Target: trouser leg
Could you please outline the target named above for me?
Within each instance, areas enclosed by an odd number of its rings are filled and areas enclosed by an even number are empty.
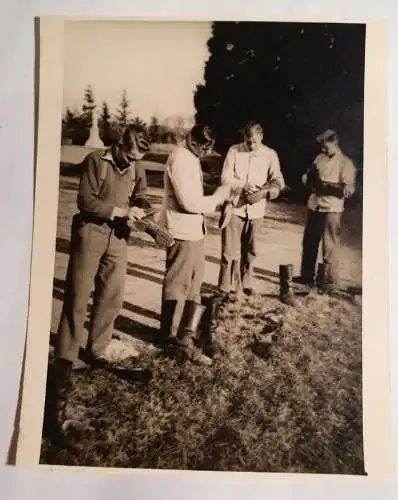
[[[326,215],[325,228],[323,238],[323,260],[325,265],[326,281],[331,284],[338,285],[338,279],[339,258],[340,250],[341,226],[341,213],[327,213]]]
[[[166,271],[163,285],[162,296],[162,321],[161,330],[163,335],[176,337],[179,329],[186,301],[189,300],[200,303],[200,288],[203,280],[204,266],[204,251],[203,240],[196,242],[176,240],[175,244],[171,247],[167,249],[166,258]]]
[[[56,350],[56,357],[73,362],[78,358],[79,350],[82,344],[84,336],[84,325],[91,292],[98,269],[101,257],[106,247],[106,240],[97,235],[93,223],[81,223],[78,217],[75,217],[72,225],[71,252],[68,267],[63,307],[58,332]]]
[[[242,285],[244,289],[252,289],[252,280],[254,264],[257,254],[258,241],[261,225],[261,219],[254,219],[252,220],[246,219],[243,229],[241,239],[241,275]]]
[[[117,237],[113,231],[111,231],[108,238],[108,247],[100,262],[99,269],[95,279],[94,301],[89,334],[89,350],[91,355],[97,357],[104,353],[112,338],[114,326],[114,322],[122,309],[123,305],[126,272],[127,250],[127,243],[125,239]]]
[[[240,272],[241,242],[241,237],[243,226],[243,219],[233,214],[229,223],[223,230],[221,237],[222,243],[220,268],[218,284],[220,291],[227,293],[231,291]]]
[[[308,210],[303,238],[302,251],[301,276],[304,281],[310,283],[314,280],[316,264],[319,246],[324,231],[325,223],[325,215],[324,213]]]

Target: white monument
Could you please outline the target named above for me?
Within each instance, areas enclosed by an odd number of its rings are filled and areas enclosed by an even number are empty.
[[[92,124],[89,137],[85,144],[85,147],[90,148],[103,148],[105,147],[99,135],[98,120],[96,109],[94,109],[92,115]]]

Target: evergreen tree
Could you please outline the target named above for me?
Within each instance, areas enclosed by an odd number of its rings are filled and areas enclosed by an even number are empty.
[[[223,154],[231,143],[241,140],[240,131],[247,120],[260,120],[264,128],[264,142],[277,150],[288,183],[297,183],[301,173],[312,160],[315,153],[314,141],[315,135],[327,128],[335,128],[341,138],[343,149],[360,165],[362,160],[365,29],[363,25],[302,23],[215,22],[212,27],[212,35],[208,42],[210,56],[205,67],[204,84],[197,87],[194,98],[197,123],[208,124],[215,130],[218,150]]]
[[[109,110],[108,104],[104,101],[102,104],[102,108],[101,113],[99,120],[99,124],[100,134],[101,139],[104,143],[105,147],[111,145],[116,139],[114,130],[113,129],[111,121],[111,116]]]
[[[155,115],[151,117],[149,128],[149,132],[151,136],[153,142],[157,143],[160,142],[160,125],[157,117]]]
[[[132,120],[131,123],[135,125],[147,127],[146,126],[145,120],[144,122],[139,116],[135,116]]]
[[[130,104],[127,98],[127,95],[126,90],[123,90],[122,97],[119,106],[117,110],[116,119],[117,123],[121,130],[121,131],[125,129],[127,126],[129,122],[129,117],[130,113],[129,106]]]
[[[64,114],[62,118],[62,139],[72,139],[73,141],[73,130],[75,126],[76,117],[74,112],[68,107],[67,107]]]
[[[88,131],[89,131],[92,125],[93,116],[93,112],[96,107],[93,90],[92,86],[88,85],[84,93],[84,98],[82,108],[82,117],[84,121]]]

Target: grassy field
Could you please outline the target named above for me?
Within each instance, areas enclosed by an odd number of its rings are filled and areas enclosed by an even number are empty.
[[[271,204],[263,229],[264,256],[260,256],[256,272],[259,294],[229,306],[222,312],[222,320],[215,336],[223,351],[212,367],[198,367],[187,364],[177,364],[149,341],[159,325],[159,301],[165,256],[146,237],[133,239],[129,251],[129,277],[126,287],[125,307],[115,327],[126,335],[137,349],[136,365],[152,369],[153,377],[149,384],[129,383],[105,371],[76,372],[73,376],[74,388],[68,408],[69,418],[76,423],[68,429],[69,445],[63,449],[55,449],[43,438],[41,462],[66,465],[236,471],[363,474],[362,424],[361,301],[345,292],[334,298],[314,294],[298,297],[297,308],[290,308],[281,304],[277,296],[277,263],[285,258],[296,262],[304,215],[302,207],[289,207]],[[76,179],[61,177],[60,204],[54,288],[53,334],[56,328],[62,299],[62,282],[65,272],[70,219],[75,209]],[[342,272],[346,285],[360,285],[360,230],[357,215],[348,213],[343,241],[345,257]],[[284,321],[278,340],[273,344],[269,360],[260,359],[252,350],[254,337],[262,331],[265,313],[278,314]],[[207,263],[206,289],[210,290],[216,282],[220,238],[216,217],[209,220],[209,234],[206,245]],[[151,188],[153,203],[160,203],[161,189]]]

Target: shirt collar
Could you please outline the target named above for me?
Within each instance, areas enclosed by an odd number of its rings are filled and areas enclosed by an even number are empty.
[[[325,158],[329,160],[340,159],[342,155],[343,154],[341,150],[339,150],[332,156],[330,156],[325,153],[324,154]]]
[[[249,151],[249,149],[245,141],[242,144],[242,148],[243,152],[247,152],[248,153],[252,156],[256,156],[266,149],[264,144],[260,144],[259,148],[255,151]]]
[[[109,147],[108,149],[106,149],[104,153],[101,157],[101,159],[109,161],[114,165],[115,165],[115,163],[112,155],[111,150]]]
[[[102,160],[109,161],[112,165],[119,173],[124,174],[136,163],[134,162],[130,162],[129,167],[126,168],[122,170],[119,169],[116,164],[113,158],[112,151],[111,153],[111,148],[107,148],[104,153],[101,157]]]

